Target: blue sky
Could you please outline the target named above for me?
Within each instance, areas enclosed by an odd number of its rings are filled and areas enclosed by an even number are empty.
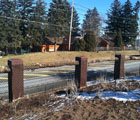
[[[92,9],[95,7],[96,7],[100,15],[100,16],[105,18],[106,16],[107,10],[110,9],[111,2],[112,4],[114,0],[74,0],[74,6],[79,14],[80,22],[81,24],[83,21],[85,13],[86,15],[87,8]],[[130,0],[133,5],[135,5],[135,3],[139,0]],[[47,2],[47,3],[49,7],[49,3],[53,0],[44,0]],[[123,5],[126,1],[127,0],[120,0]],[[72,3],[72,0],[67,0],[71,3]]]

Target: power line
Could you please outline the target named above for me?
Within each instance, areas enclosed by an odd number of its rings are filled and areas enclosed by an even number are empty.
[[[2,18],[10,19],[20,21],[33,23],[37,23],[42,25],[51,26],[59,27],[67,29],[69,29],[69,26],[65,26],[54,24],[47,23],[34,21],[22,19],[13,18],[13,17],[0,16]],[[74,28],[72,27],[72,29],[76,29]],[[90,22],[89,21],[89,23],[90,23]],[[94,28],[93,27],[93,29],[94,29]]]
[[[74,3],[74,4],[86,9],[87,10],[91,8],[88,8],[78,3]]]
[[[46,26],[50,26],[46,29],[50,29],[55,30],[58,28],[54,29],[56,28],[51,28],[52,26],[57,27],[64,28],[65,30],[63,31],[70,31],[69,28],[69,26],[65,26],[54,24],[47,23],[34,21],[22,19],[13,18],[13,17],[0,16],[1,18],[14,20],[19,21],[25,22],[34,23],[36,25],[35,23]],[[73,28],[71,29],[77,29],[75,28],[71,27]]]
[[[16,20],[16,21],[23,21],[24,22],[36,23],[41,25],[51,26],[48,29],[55,30],[58,28],[54,29],[54,28],[50,28],[51,27],[54,26],[54,27],[61,27],[61,28],[64,28],[62,31],[71,31],[69,30],[69,26],[62,26],[62,25],[57,25],[57,24],[49,24],[50,23],[38,22],[38,21],[31,21],[32,20],[18,19],[18,18],[13,18],[13,17],[0,16],[1,18],[5,18],[6,19]],[[84,29],[85,31],[88,31],[88,30],[93,30],[94,28],[90,28],[90,29]],[[73,31],[78,31],[76,30],[77,28],[72,27]],[[99,29],[104,31],[105,30],[104,28],[101,29]],[[112,32],[113,35],[115,32],[114,33]],[[129,35],[131,34],[129,33]],[[132,35],[132,32],[131,35]],[[64,30],[64,29],[66,29]],[[110,32],[111,33],[111,32]]]
[[[52,26],[66,28],[70,28],[68,26],[64,26],[60,25],[47,23],[43,22],[34,21],[22,19],[20,19],[12,17],[0,16],[2,18],[14,20],[19,21],[33,23],[37,23],[38,24],[50,26],[51,25]]]

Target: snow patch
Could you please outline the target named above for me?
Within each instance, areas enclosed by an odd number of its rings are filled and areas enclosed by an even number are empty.
[[[114,91],[105,91],[96,93],[90,92],[91,93],[84,92],[80,92],[73,96],[75,98],[82,100],[89,100],[94,99],[95,96],[99,96],[100,94],[100,97],[104,99],[108,99],[112,98],[117,100],[120,101],[125,101],[123,102],[129,101],[133,101],[140,100],[140,89],[138,90],[131,91],[125,92],[118,91],[120,92]],[[65,94],[60,95],[59,97],[63,98],[67,98]]]

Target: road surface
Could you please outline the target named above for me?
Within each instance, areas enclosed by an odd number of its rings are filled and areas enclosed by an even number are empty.
[[[66,86],[70,80],[74,80],[74,76],[75,66],[64,66],[60,67],[46,68],[36,70],[34,71],[24,71],[24,88],[25,94],[33,93],[41,91],[44,91],[58,87]],[[106,79],[114,77],[113,76],[114,66],[114,62],[112,61],[105,61],[107,62],[93,63],[89,64],[88,67],[88,80],[93,80],[100,79],[104,77],[106,77]],[[8,74],[0,74],[0,97],[3,96],[8,96],[8,77],[7,79]],[[125,70],[126,74],[132,73],[139,72],[140,68],[140,61],[132,61],[128,63],[127,61],[125,64]]]

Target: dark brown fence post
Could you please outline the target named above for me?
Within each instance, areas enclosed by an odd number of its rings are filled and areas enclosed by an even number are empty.
[[[87,57],[76,57],[76,61],[80,62],[79,63],[79,65],[76,65],[75,68],[75,78],[76,84],[78,88],[85,87],[86,87],[87,77]]]
[[[116,60],[115,58],[114,72],[114,79],[117,79],[124,78],[124,65],[125,55],[117,54],[115,56]]]
[[[12,60],[8,60],[8,65],[11,70],[12,71],[8,73],[8,82],[9,98],[9,102],[11,102],[15,99],[20,98],[18,97],[23,97],[24,95],[24,89],[23,74],[24,69],[23,62],[23,61],[19,59],[10,59]]]

